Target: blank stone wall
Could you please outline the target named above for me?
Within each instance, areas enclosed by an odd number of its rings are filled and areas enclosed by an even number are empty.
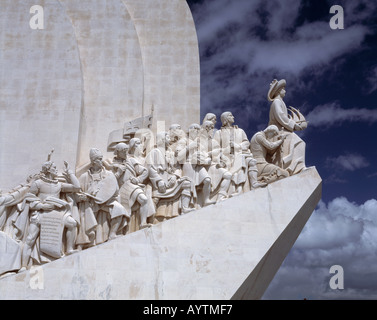
[[[125,122],[149,113],[154,105],[154,129],[158,121],[166,121],[166,127],[173,123],[180,123],[184,128],[200,120],[200,85],[198,45],[194,23],[187,3],[183,0],[46,0],[42,1],[16,0],[1,0],[0,6],[0,188],[7,190],[23,182],[29,174],[38,173],[49,152],[54,148],[53,159],[60,170],[65,159],[74,167],[78,167],[88,162],[88,152],[91,147],[97,147],[109,158],[112,154],[106,152],[108,135],[112,131],[122,128]],[[33,15],[28,11],[36,3],[44,8],[44,30],[32,30],[28,23]]]

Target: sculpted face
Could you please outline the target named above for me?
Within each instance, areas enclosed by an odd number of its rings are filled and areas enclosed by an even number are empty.
[[[200,131],[200,125],[196,124],[194,124],[190,126],[188,131],[190,139],[194,140],[198,135]]]
[[[170,126],[169,131],[169,132],[171,139],[176,140],[177,138],[181,138],[185,136],[185,134],[180,125],[178,124],[174,124]]]
[[[165,145],[169,145],[171,140],[170,137],[170,136],[167,132],[165,135]]]
[[[123,159],[126,159],[127,158],[127,154],[128,150],[127,148],[120,148],[122,149],[118,150],[118,156]]]
[[[208,136],[212,136],[212,135],[214,128],[214,123],[210,121],[205,121],[203,125],[204,128],[207,133]]]
[[[94,168],[98,169],[102,167],[102,162],[103,156],[101,155],[96,156],[92,161],[92,164]]]
[[[230,113],[227,115],[227,120],[229,124],[233,124],[234,122],[234,115],[233,117],[232,113],[228,112]]]
[[[48,171],[52,178],[54,178],[58,175],[58,171],[56,165],[54,164],[53,163]]]
[[[286,93],[285,87],[283,87],[280,91],[280,95],[283,99],[285,97]]]

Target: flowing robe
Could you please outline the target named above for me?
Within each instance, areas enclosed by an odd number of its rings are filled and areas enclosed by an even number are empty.
[[[88,196],[88,200],[80,203],[79,207],[80,211],[80,227],[77,240],[77,244],[98,244],[107,241],[110,228],[110,220],[122,216],[122,223],[118,230],[124,228],[127,224],[127,220],[130,216],[130,213],[119,203],[119,189],[117,180],[113,173],[103,168],[99,173],[94,174],[89,170],[81,175],[79,179],[82,191],[92,196],[93,197]],[[95,240],[92,236],[94,229],[95,231]]]
[[[158,148],[153,148],[147,157],[147,166],[149,173],[149,177],[152,187],[152,198],[154,199],[155,209],[155,216],[158,221],[175,217],[180,214],[181,206],[180,198],[182,194],[191,197],[191,180],[187,177],[182,177],[173,173],[173,172],[178,173],[174,168],[174,158],[171,150],[166,150],[162,151]],[[158,184],[162,180],[166,186],[166,192],[164,193],[159,192],[158,188]]]
[[[282,99],[277,98],[272,101],[269,116],[269,125],[276,125],[280,131],[280,134],[287,136],[281,148],[282,152],[281,153],[277,153],[273,159],[273,163],[286,170],[292,175],[299,172],[305,168],[305,152],[306,144],[298,135],[294,133],[295,121],[288,117],[288,111],[286,105]]]

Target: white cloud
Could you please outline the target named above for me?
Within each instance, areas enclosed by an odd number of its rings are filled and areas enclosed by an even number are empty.
[[[317,34],[317,38],[311,38],[312,34],[306,35],[308,31],[302,32],[300,28],[297,39],[289,41],[283,41],[279,40],[263,42],[259,41],[255,44],[255,49],[253,53],[253,57],[250,62],[250,68],[253,70],[259,70],[275,69],[285,73],[291,73],[298,75],[307,69],[320,66],[325,67],[331,67],[331,63],[338,57],[359,47],[366,34],[366,29],[361,26],[354,26],[349,28],[344,32],[329,32],[327,23],[316,23],[312,26],[307,24],[304,29],[316,29]],[[321,28],[317,27],[321,24]]]
[[[377,238],[377,200],[371,199],[360,205],[349,201],[344,196],[333,200],[327,205],[321,201],[309,220],[288,256],[266,292],[264,298],[271,299],[377,299],[377,252],[376,248]],[[332,276],[329,272],[331,266],[336,264],[341,265],[344,271],[344,290],[332,290],[329,286],[329,281]]]
[[[369,162],[366,159],[366,158],[361,155],[352,153],[348,153],[350,154],[341,155],[337,157],[327,157],[326,162],[327,166],[342,170],[351,171],[353,171],[364,168],[369,166]]]
[[[311,127],[329,127],[334,125],[338,126],[345,122],[363,122],[372,123],[377,122],[377,109],[355,108],[343,109],[337,102],[333,102],[327,104],[316,106],[306,117],[309,122]]]

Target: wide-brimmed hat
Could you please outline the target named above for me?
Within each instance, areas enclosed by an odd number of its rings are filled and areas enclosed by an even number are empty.
[[[286,86],[286,81],[285,79],[281,79],[279,82],[277,79],[275,79],[271,82],[270,87],[270,89],[269,89],[267,97],[269,101],[273,101],[274,98],[276,93],[282,88]]]

